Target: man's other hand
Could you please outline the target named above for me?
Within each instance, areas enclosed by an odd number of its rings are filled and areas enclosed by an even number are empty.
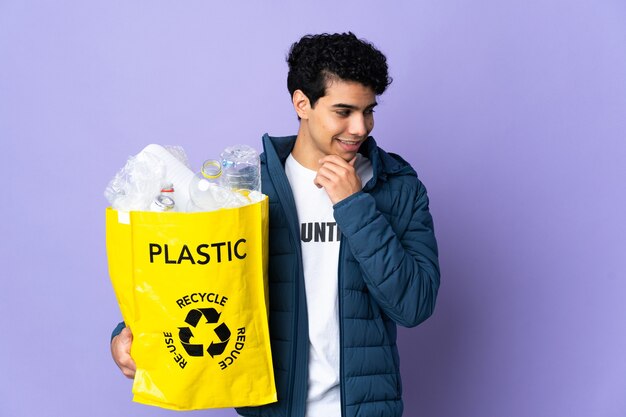
[[[112,339],[111,344],[111,353],[114,360],[117,365],[125,376],[130,379],[134,378],[136,370],[136,365],[130,354],[133,337],[131,330],[126,326],[119,334]]]
[[[319,161],[320,167],[314,180],[315,185],[319,188],[323,187],[326,191],[333,205],[362,189],[361,181],[354,168],[356,156],[351,161],[346,161],[336,155],[327,155]]]

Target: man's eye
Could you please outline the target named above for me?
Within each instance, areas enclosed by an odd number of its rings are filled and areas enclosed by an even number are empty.
[[[368,109],[370,110],[365,110],[364,114],[367,115],[371,115],[376,112],[375,111],[374,109]]]
[[[346,110],[341,110],[343,111],[338,111],[336,112],[339,116],[344,117],[348,117],[350,115],[350,111]]]

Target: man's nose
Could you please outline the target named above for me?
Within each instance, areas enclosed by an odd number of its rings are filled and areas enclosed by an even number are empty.
[[[354,136],[363,137],[367,135],[368,131],[368,124],[366,118],[361,114],[355,113],[350,121],[349,129],[349,133]]]

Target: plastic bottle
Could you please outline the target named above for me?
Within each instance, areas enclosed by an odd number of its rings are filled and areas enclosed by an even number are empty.
[[[166,196],[168,197],[176,204],[174,208],[175,211],[178,211],[177,198],[177,196],[174,188],[172,183],[167,183],[162,187],[161,192],[161,194]]]
[[[209,211],[216,210],[223,207],[228,207],[232,198],[232,192],[221,185],[222,175],[222,171],[220,162],[216,160],[208,160],[204,162],[200,172],[196,173],[189,183],[189,190],[190,204],[187,211]]]
[[[238,190],[261,191],[260,168],[260,161],[259,156],[255,149],[246,145],[235,145],[224,149],[220,156],[224,179],[224,185],[233,190],[240,191]]]
[[[183,211],[188,205],[190,200],[188,191],[190,186],[191,181],[194,176],[194,172],[178,159],[163,146],[155,144],[150,144],[143,149],[142,152],[147,152],[155,156],[165,164],[165,180],[173,185],[176,191],[176,205],[179,211]]]

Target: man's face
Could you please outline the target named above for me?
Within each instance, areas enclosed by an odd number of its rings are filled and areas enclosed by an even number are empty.
[[[362,143],[368,136],[374,126],[373,109],[376,105],[375,94],[372,89],[357,82],[337,80],[331,80],[326,88],[326,94],[317,101],[312,109],[308,103],[299,109],[296,103],[296,109],[301,119],[301,124],[296,145],[294,149],[294,157],[303,165],[311,169],[317,169],[319,159],[327,155],[338,155],[348,162],[355,157]]]

